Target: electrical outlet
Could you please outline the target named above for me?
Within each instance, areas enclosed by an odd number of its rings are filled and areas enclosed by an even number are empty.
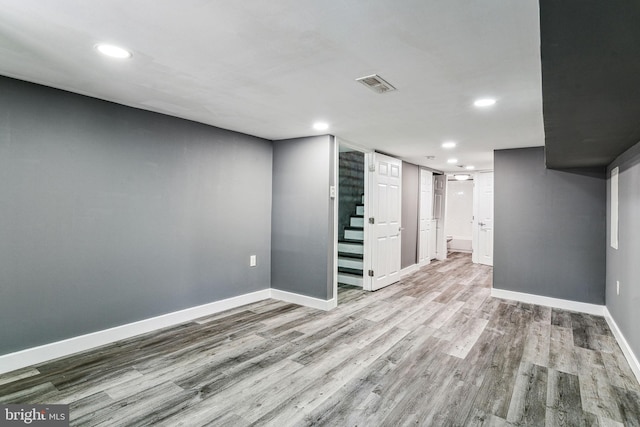
[[[250,267],[255,267],[257,264],[257,259],[256,255],[251,255],[250,258]]]
[[[620,292],[620,282],[618,281],[616,281],[616,290],[618,296]]]

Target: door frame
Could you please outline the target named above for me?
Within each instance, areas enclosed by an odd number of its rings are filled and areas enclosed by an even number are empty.
[[[335,173],[334,182],[336,183],[335,188],[334,219],[334,244],[333,257],[334,261],[333,276],[333,293],[337,305],[339,305],[338,294],[338,252],[339,230],[339,166],[339,150],[341,145],[364,154],[365,159],[364,190],[365,197],[364,206],[364,217],[368,219],[368,193],[367,184],[368,180],[367,165],[367,155],[374,152],[372,150],[358,145],[337,137],[335,137],[336,144],[335,147]],[[367,221],[365,221],[363,252],[363,289],[365,290],[367,276],[366,273],[367,263],[366,259],[367,255]]]

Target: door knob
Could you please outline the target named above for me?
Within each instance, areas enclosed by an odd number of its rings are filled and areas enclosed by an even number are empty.
[[[486,224],[482,222],[479,222],[478,225],[481,226],[485,226]]]

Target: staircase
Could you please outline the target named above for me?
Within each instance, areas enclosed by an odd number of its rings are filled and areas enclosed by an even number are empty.
[[[364,238],[364,194],[361,197],[361,204],[357,205],[355,214],[350,217],[350,225],[344,229],[344,237],[338,241],[338,283],[362,287],[363,285],[363,260]]]

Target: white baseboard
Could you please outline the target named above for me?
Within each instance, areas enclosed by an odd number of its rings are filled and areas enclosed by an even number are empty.
[[[594,315],[604,316],[605,305],[601,305],[579,302],[568,300],[523,293],[499,289],[492,288],[490,296],[498,298],[518,301],[526,303],[539,305],[562,309],[572,311],[581,312]]]
[[[606,306],[604,309],[604,316],[612,331],[615,337],[623,352],[623,353],[639,383],[640,383],[640,364],[636,356],[626,340],[624,336],[611,315]]]
[[[337,297],[335,296],[330,300],[324,300],[299,294],[271,288],[271,298],[291,303],[327,311],[337,307]]]
[[[262,290],[166,314],[119,326],[39,346],[0,356],[0,374],[73,354],[163,328],[191,321],[195,319],[270,298],[323,310],[329,310],[337,306],[337,297],[327,301],[283,291],[272,289]]]
[[[419,269],[419,265],[417,264],[413,264],[413,265],[406,267],[400,271],[400,275],[401,279],[413,273]]]

